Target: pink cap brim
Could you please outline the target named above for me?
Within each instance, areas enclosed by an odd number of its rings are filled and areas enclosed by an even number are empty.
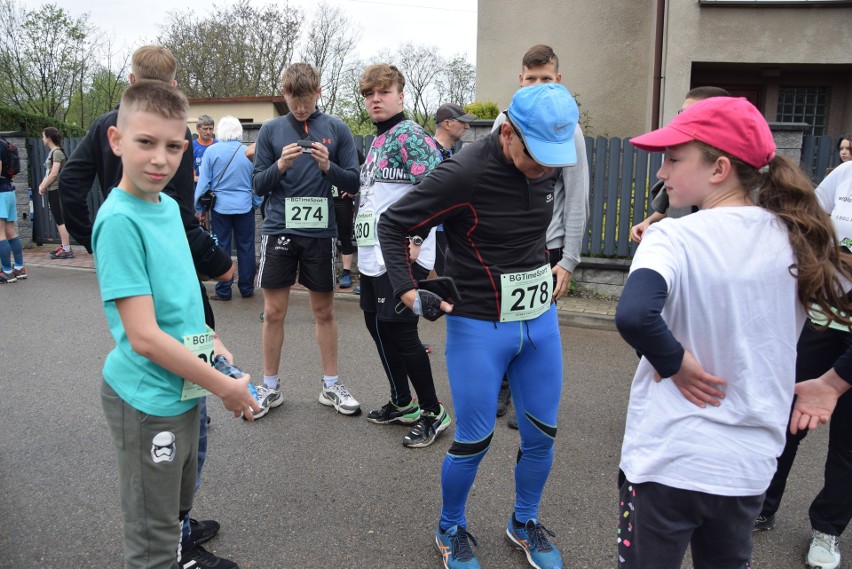
[[[664,151],[666,147],[671,147],[687,143],[696,140],[695,137],[674,127],[668,125],[659,129],[630,139],[630,143],[634,146],[642,150],[653,152],[659,152]]]

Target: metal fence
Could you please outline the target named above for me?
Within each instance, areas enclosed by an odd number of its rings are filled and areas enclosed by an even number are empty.
[[[826,174],[826,170],[836,167],[840,162],[837,147],[841,137],[807,135],[803,137],[802,156],[801,164],[806,173],[810,175],[812,180],[817,184],[822,181]]]
[[[661,153],[649,153],[633,147],[626,138],[585,138],[590,177],[590,217],[581,252],[585,256],[630,258],[638,246],[630,240],[630,228],[647,216],[649,205],[649,190],[657,181],[656,175],[662,160]],[[48,151],[39,139],[27,139],[27,150],[30,157],[29,164],[33,193],[33,238],[36,243],[58,243],[59,239],[54,219],[48,209],[46,197],[39,196],[35,189],[44,177],[44,165]],[[817,184],[825,175],[826,168],[836,166],[839,160],[836,150],[837,138],[828,136],[804,136],[801,166]],[[93,217],[103,200],[96,180],[88,198],[90,212]],[[356,146],[364,155],[374,140],[373,136],[355,136]],[[69,157],[81,139],[68,139],[63,145]]]
[[[47,195],[39,196],[38,187],[46,175],[45,166],[49,152],[40,138],[27,138],[26,149],[28,157],[28,167],[32,205],[33,205],[32,219],[33,223],[33,241],[39,245],[46,243],[59,243],[60,239],[54,217],[48,206]],[[102,200],[100,192],[96,191],[98,186],[96,181],[87,199],[93,217]],[[82,139],[64,139],[62,146],[66,156],[70,156]]]

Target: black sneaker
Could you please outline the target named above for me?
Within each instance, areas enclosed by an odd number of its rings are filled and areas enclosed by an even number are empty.
[[[403,442],[404,446],[411,448],[422,448],[431,445],[440,434],[450,426],[451,419],[441,404],[438,413],[421,412],[420,418],[415,424],[411,431],[405,436]]]
[[[400,423],[401,424],[413,424],[420,418],[421,412],[420,408],[416,401],[412,401],[409,405],[403,408],[398,407],[391,402],[389,402],[380,409],[371,411],[367,417],[368,421],[378,424]]]
[[[198,545],[208,542],[217,534],[220,528],[220,524],[213,520],[204,520],[202,521],[190,518],[190,534],[192,542]]]
[[[202,546],[196,544],[193,548],[182,554],[180,565],[180,569],[201,569],[205,568],[220,569],[239,569],[238,564],[227,559],[218,557],[204,549]]]
[[[501,385],[501,387],[498,395],[496,417],[500,417],[504,416],[507,412],[511,399],[511,392],[507,383],[504,381]]]
[[[775,513],[767,516],[760,514],[754,522],[753,531],[763,531],[770,530],[774,528],[776,523],[775,518]]]

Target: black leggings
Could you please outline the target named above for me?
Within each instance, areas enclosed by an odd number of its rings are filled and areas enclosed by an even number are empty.
[[[408,383],[409,378],[415,390],[421,408],[431,412],[437,412],[439,405],[434,385],[429,357],[419,338],[416,321],[392,321],[378,320],[376,312],[364,312],[366,326],[375,342],[383,366],[390,382],[391,400],[397,406],[407,406],[412,398]]]
[[[355,251],[355,247],[353,243],[354,205],[352,199],[335,199],[334,202],[336,222],[338,231],[338,238],[341,245],[340,250],[342,255],[352,255]]]

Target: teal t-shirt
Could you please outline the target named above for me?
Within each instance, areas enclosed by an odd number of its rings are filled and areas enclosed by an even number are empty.
[[[183,379],[133,351],[122,323],[115,301],[122,298],[152,295],[158,327],[183,344],[184,336],[203,333],[206,329],[198,282],[177,203],[168,196],[161,194],[159,203],[146,202],[115,187],[98,211],[93,230],[92,243],[98,280],[107,321],[117,346],[107,356],[103,370],[104,379],[127,404],[144,413],[157,416],[174,416],[186,412],[197,404],[197,399],[181,401]]]

